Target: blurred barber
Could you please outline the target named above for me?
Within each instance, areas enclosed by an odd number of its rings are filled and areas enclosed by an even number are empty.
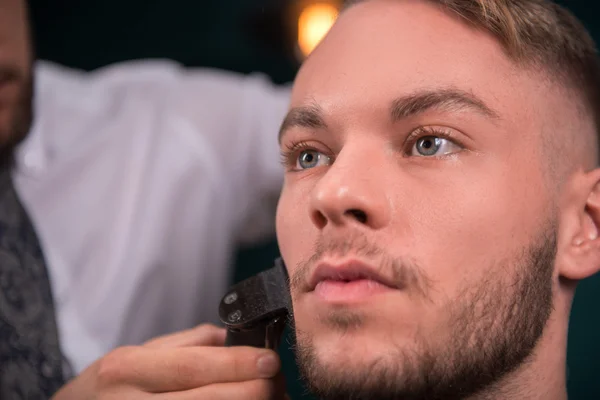
[[[232,252],[241,242],[259,240],[274,230],[274,209],[282,178],[275,136],[288,105],[289,89],[275,87],[264,79],[208,70],[186,70],[171,62],[132,62],[87,74],[43,62],[33,63],[26,0],[0,0],[0,138],[2,150],[0,194],[0,399],[47,398],[72,377],[117,346],[142,343],[152,337],[192,327],[199,322],[215,322],[218,299],[226,289]],[[184,343],[218,344],[223,333],[188,331]]]

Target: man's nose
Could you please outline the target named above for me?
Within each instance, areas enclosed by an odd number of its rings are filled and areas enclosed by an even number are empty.
[[[319,230],[329,225],[338,226],[348,224],[356,224],[373,229],[381,229],[387,225],[391,216],[391,203],[385,182],[392,172],[388,165],[389,161],[383,151],[356,147],[352,148],[344,148],[316,186],[312,195],[310,210],[312,220]]]

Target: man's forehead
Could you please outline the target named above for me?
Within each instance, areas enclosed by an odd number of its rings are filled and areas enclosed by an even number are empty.
[[[494,101],[523,89],[522,83],[515,76],[516,65],[505,55],[500,44],[488,35],[473,29],[457,18],[443,12],[426,2],[372,0],[357,5],[343,13],[328,35],[301,68],[296,79],[292,96],[292,107],[316,103],[325,108],[334,105],[352,105],[361,108],[377,105],[387,105],[399,96],[420,91],[452,87]]]

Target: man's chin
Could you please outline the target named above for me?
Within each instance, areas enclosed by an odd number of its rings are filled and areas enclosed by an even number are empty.
[[[415,333],[414,318],[407,318],[402,321],[394,321],[393,313],[385,307],[381,306],[372,310],[367,310],[354,307],[322,307],[318,309],[303,307],[295,308],[294,325],[298,348],[310,349],[311,353],[324,365],[328,365],[330,361],[335,364],[344,366],[359,362],[363,366],[372,361],[376,361],[387,355],[394,349],[410,349],[418,345],[415,341]]]
[[[332,349],[325,349],[317,350],[313,355],[315,365],[319,365],[321,370],[326,373],[325,376],[353,376],[357,374],[361,374],[365,371],[369,371],[374,365],[380,364],[391,365],[396,363],[400,360],[394,360],[390,359],[390,354],[385,354],[381,352],[372,353],[365,349],[353,349],[349,347],[341,346]]]
[[[300,371],[310,390],[320,398],[325,399],[346,399],[350,398],[363,399],[375,398],[384,399],[388,397],[387,393],[394,393],[394,389],[388,386],[393,382],[397,382],[398,378],[402,376],[402,355],[392,351],[393,345],[382,346],[381,338],[368,338],[358,331],[345,335],[330,331],[328,334],[315,337],[299,335],[297,344],[296,354]]]
[[[296,348],[299,358],[309,364],[317,365],[330,373],[335,374],[338,370],[343,374],[352,371],[358,372],[367,370],[373,365],[382,363],[386,364],[394,364],[400,362],[398,350],[405,349],[402,353],[410,354],[418,352],[416,348],[417,344],[409,342],[401,343],[401,334],[397,332],[393,342],[390,340],[391,334],[375,329],[371,329],[367,326],[353,327],[346,330],[316,328],[311,332],[296,330]]]

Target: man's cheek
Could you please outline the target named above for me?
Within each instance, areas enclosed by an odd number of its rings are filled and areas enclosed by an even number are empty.
[[[311,256],[310,252],[315,240],[315,228],[311,221],[307,210],[302,211],[301,206],[308,207],[305,203],[294,202],[290,195],[281,199],[277,212],[276,226],[278,243],[281,254],[288,265],[288,269],[299,262],[307,259]]]

